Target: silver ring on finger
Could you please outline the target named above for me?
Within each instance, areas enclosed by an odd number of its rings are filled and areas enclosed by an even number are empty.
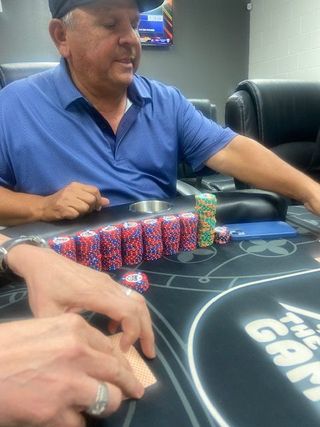
[[[106,410],[108,404],[109,398],[109,394],[107,385],[104,383],[99,383],[96,396],[95,398],[95,402],[85,411],[89,415],[95,416],[99,416],[103,414]]]

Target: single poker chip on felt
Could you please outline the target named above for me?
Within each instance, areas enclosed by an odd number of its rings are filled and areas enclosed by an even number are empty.
[[[132,271],[134,272],[128,272],[122,275],[120,279],[120,284],[127,287],[132,289],[142,294],[146,292],[149,288],[150,287],[148,278],[146,274],[142,272]]]

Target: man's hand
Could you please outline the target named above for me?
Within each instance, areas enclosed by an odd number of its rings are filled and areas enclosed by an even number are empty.
[[[226,175],[231,175],[242,181],[250,184],[257,188],[272,191],[303,203],[307,209],[316,215],[320,215],[320,184],[287,163],[267,148],[253,140],[244,136],[238,135],[228,144],[222,149],[208,159],[205,165]]]
[[[312,213],[315,215],[316,215],[320,216],[320,185],[318,189],[318,190],[314,195],[313,197],[310,197],[308,201],[304,202],[304,206]]]
[[[122,399],[122,392],[126,397],[140,398],[143,394],[143,387],[134,377],[128,363],[122,355],[114,350],[108,337],[89,325],[83,318],[75,314],[65,314],[54,318],[36,319],[0,324],[0,426],[9,427],[27,426],[32,427],[84,427],[85,423],[82,413],[94,403],[99,383],[103,382],[108,383],[109,401],[104,415],[108,415],[118,408]]]
[[[18,245],[10,250],[8,257],[8,262],[10,269],[26,280],[29,292],[29,300],[30,306],[35,316],[40,317],[53,316],[66,312],[79,312],[83,310],[88,310],[101,313],[112,319],[110,326],[110,332],[115,332],[116,326],[120,325],[123,332],[121,343],[122,350],[127,351],[136,340],[140,339],[142,349],[145,355],[150,358],[155,357],[154,336],[149,312],[144,298],[134,291],[129,297],[123,292],[122,288],[105,273],[101,273],[76,263],[57,254],[53,250],[24,245]]]
[[[42,221],[52,221],[64,219],[74,219],[82,215],[84,215],[95,210],[99,210],[103,207],[109,205],[109,199],[102,197],[99,191],[96,187],[76,182],[73,182],[68,185],[57,192],[49,196],[43,197],[41,201],[42,215]]]

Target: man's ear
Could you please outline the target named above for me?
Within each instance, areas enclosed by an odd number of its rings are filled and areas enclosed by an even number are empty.
[[[63,22],[59,19],[52,19],[49,24],[49,32],[52,39],[61,55],[65,58],[69,58],[69,47],[67,39],[67,29]]]

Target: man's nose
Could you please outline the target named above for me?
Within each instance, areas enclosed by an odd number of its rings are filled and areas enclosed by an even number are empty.
[[[139,36],[138,34],[138,30],[130,26],[122,31],[122,33],[120,36],[119,43],[122,44],[131,44],[136,43]]]

